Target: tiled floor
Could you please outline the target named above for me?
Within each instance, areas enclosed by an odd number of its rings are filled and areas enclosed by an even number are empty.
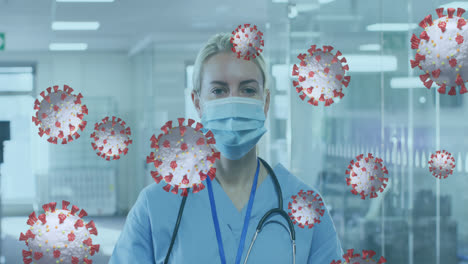
[[[21,232],[25,232],[27,230],[26,219],[25,217],[6,217],[1,220],[2,228],[2,246],[0,263],[11,264],[18,264],[23,263],[21,254],[22,250],[27,248],[24,242],[19,240],[19,236]],[[93,264],[107,264],[112,253],[115,244],[123,227],[125,221],[125,217],[86,217],[94,221],[98,230],[98,237],[93,237],[93,243],[100,244],[100,251],[92,257]]]

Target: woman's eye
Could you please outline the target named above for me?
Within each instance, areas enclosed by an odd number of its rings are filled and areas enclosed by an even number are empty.
[[[218,95],[222,93],[223,91],[224,90],[220,88],[216,88],[212,90],[212,93],[216,95]]]
[[[244,92],[250,94],[255,94],[256,93],[256,89],[254,88],[247,88],[243,89]]]

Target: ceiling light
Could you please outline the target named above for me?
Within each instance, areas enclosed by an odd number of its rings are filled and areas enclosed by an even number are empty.
[[[401,89],[416,88],[426,88],[423,83],[420,79],[419,77],[396,77],[391,79],[390,84],[391,88]],[[436,87],[435,81],[432,85],[432,87]]]
[[[33,68],[31,67],[0,67],[0,73],[31,73],[33,72]]]
[[[70,22],[56,21],[52,23],[52,29],[55,30],[97,30],[100,26],[99,22]]]
[[[373,24],[369,25],[366,27],[367,31],[406,31],[414,29],[418,27],[418,25],[414,23],[376,23],[378,24]]]
[[[381,45],[379,44],[362,44],[364,45],[360,45],[359,48],[360,51],[380,51],[381,49]]]
[[[313,11],[320,8],[319,4],[296,4],[297,11],[300,13],[301,12],[308,12]]]
[[[352,54],[344,55],[348,63],[349,67],[349,72],[379,72],[384,71],[382,72],[397,71],[397,59],[395,56],[387,55],[368,55]]]
[[[88,45],[85,43],[52,43],[49,45],[49,49],[53,51],[63,51],[82,50],[86,50]]]

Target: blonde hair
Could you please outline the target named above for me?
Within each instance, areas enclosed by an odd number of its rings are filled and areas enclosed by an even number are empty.
[[[206,60],[212,56],[224,52],[232,52],[233,45],[230,41],[233,33],[226,33],[224,32],[216,34],[209,39],[199,52],[195,61],[193,71],[192,81],[193,86],[193,90],[199,95],[201,94],[201,82],[203,70],[203,65]],[[268,80],[269,80],[267,64],[262,55],[262,52],[255,58],[249,59],[254,62],[259,68],[262,74],[263,80],[263,92],[268,86]]]

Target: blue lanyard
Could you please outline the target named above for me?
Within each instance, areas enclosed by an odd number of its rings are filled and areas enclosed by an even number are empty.
[[[242,254],[244,247],[246,235],[248,227],[254,199],[255,195],[259,171],[259,161],[257,158],[257,167],[256,172],[251,190],[246,214],[243,227],[241,238],[239,244],[236,260],[235,264],[239,264],[241,260]],[[226,260],[224,250],[217,214],[216,209],[213,192],[210,178],[207,176],[207,184],[210,202],[212,216],[215,228],[217,238],[219,254],[221,259],[222,264],[226,264]]]

